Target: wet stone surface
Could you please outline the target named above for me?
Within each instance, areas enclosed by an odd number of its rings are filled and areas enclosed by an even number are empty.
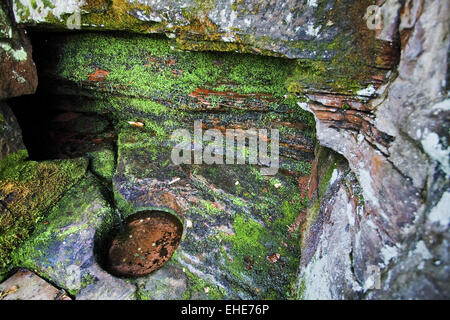
[[[144,211],[133,215],[124,222],[123,231],[120,227],[113,230],[112,237],[107,253],[106,263],[106,269],[117,276],[134,277],[138,277],[148,274],[164,265],[170,258],[176,249],[181,239],[182,231],[182,225],[176,217],[169,213],[157,211]]]
[[[299,183],[309,177],[314,148],[313,119],[297,106],[295,98],[289,97],[284,85],[292,66],[287,60],[230,54],[173,52],[163,39],[136,37],[137,45],[132,44],[129,37],[105,37],[92,34],[68,41],[46,43],[60,43],[61,63],[50,63],[40,94],[48,103],[49,140],[55,148],[44,155],[62,157],[85,156],[89,158],[89,174],[63,199],[15,256],[18,266],[26,266],[70,292],[75,299],[286,299],[291,297],[291,285],[295,279],[300,256],[298,219],[306,205],[305,190],[299,190]],[[185,128],[191,133],[194,120],[201,120],[205,129],[224,129],[275,128],[280,129],[280,169],[275,176],[262,176],[259,165],[174,165],[170,159],[174,142],[169,138],[174,129]],[[116,207],[124,218],[133,219],[136,212],[151,210],[174,212],[182,219],[185,229],[179,246],[173,253],[152,239],[138,239],[131,230],[134,240],[124,237],[124,244],[117,243],[111,248],[115,273],[99,255],[106,254],[110,250],[96,250],[96,244],[117,225]],[[115,50],[93,55],[103,42]],[[158,261],[162,252],[168,261],[157,271],[164,261]],[[72,65],[72,56],[84,57]],[[127,52],[137,53],[132,60]],[[127,69],[130,64],[136,65],[137,69]],[[138,274],[141,269],[153,273]],[[138,278],[126,278],[128,272]],[[36,127],[43,124],[35,119]],[[51,68],[57,66],[62,73]]]
[[[71,299],[64,290],[55,287],[27,269],[21,268],[9,278],[0,284],[0,300],[71,300]]]

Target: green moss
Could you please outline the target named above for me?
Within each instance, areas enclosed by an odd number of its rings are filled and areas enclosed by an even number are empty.
[[[89,274],[84,274],[81,280],[80,288],[82,289],[87,287],[88,285],[96,283],[95,282],[95,277],[93,275]]]
[[[308,237],[310,229],[319,216],[320,215],[321,205],[329,192],[327,191],[330,186],[330,181],[334,171],[345,161],[345,158],[331,150],[324,147],[316,147],[316,160],[318,164],[317,170],[318,184],[317,190],[310,202],[310,206],[307,211],[306,216],[306,220],[302,226],[302,245],[305,245],[305,241]]]
[[[223,211],[214,206],[214,204],[208,201],[202,200],[200,202],[202,206],[203,206],[206,211],[207,214],[211,215],[215,215]]]
[[[17,10],[15,11],[19,12],[20,16],[20,20],[27,20],[30,15],[30,10],[28,6],[23,5],[21,1],[19,0],[14,0],[14,2],[16,6]]]
[[[179,54],[174,54],[171,50],[167,41],[163,39],[136,36],[114,37],[97,34],[83,34],[70,37],[61,47],[61,59],[57,69],[60,76],[76,81],[88,81],[88,75],[98,68],[109,72],[103,84],[106,89],[110,83],[116,91],[143,96],[164,95],[167,99],[167,95],[177,93],[189,93],[206,82],[214,82],[217,77],[217,69],[213,65],[213,55],[207,53],[195,56],[191,53]],[[171,70],[182,67],[180,74],[174,74]]]
[[[102,28],[109,30],[117,30],[124,29],[135,32],[142,33],[147,33],[154,32],[161,29],[158,23],[141,21],[133,17],[129,12],[136,9],[150,15],[151,10],[146,4],[131,3],[125,0],[104,1],[92,0],[86,0],[81,8],[82,11],[90,12],[87,14],[82,14],[82,24],[90,26],[91,25],[97,26],[102,25]],[[83,27],[88,29],[90,27]]]
[[[302,229],[301,240],[302,238],[302,243],[303,245],[308,237],[311,227],[318,217],[320,212],[320,208],[321,206],[319,200],[316,198],[311,206],[308,208],[306,216],[306,220],[303,224]]]
[[[233,251],[239,255],[242,259],[248,255],[252,256],[265,257],[266,250],[261,243],[262,239],[267,236],[266,231],[262,225],[257,222],[253,220],[247,219],[244,215],[240,214],[236,216],[233,225],[236,234],[233,239]],[[236,259],[236,263],[239,263],[238,259]]]
[[[240,207],[242,207],[247,203],[243,200],[241,199],[243,198],[235,197],[232,199],[233,203],[234,204]]]
[[[195,5],[194,7],[194,11],[196,10],[200,11],[205,14],[209,11],[213,9],[215,5],[215,0],[194,0]]]
[[[107,231],[116,223],[116,216],[111,214],[112,210],[108,202],[103,197],[103,188],[92,174],[87,174],[85,178],[68,191],[56,204],[52,206],[45,218],[45,223],[40,223],[36,225],[34,230],[29,238],[23,242],[12,252],[10,260],[12,266],[17,266],[26,267],[33,270],[38,269],[42,274],[50,276],[56,276],[52,269],[62,269],[71,264],[80,265],[82,261],[76,260],[69,260],[77,258],[64,251],[67,255],[64,257],[70,261],[56,262],[51,259],[55,254],[54,250],[60,250],[62,242],[67,241],[70,235],[74,234],[78,234],[83,230],[96,230],[96,239],[104,237]],[[89,274],[85,274],[81,283],[81,288],[91,283],[94,279]],[[65,250],[72,250],[68,246],[64,246]],[[56,279],[48,279],[53,282]],[[60,263],[64,265],[57,265]]]
[[[351,108],[348,104],[344,104],[344,106],[343,104],[341,108],[344,110],[352,109]]]
[[[304,295],[306,288],[306,280],[303,278],[298,286],[296,290],[296,300],[300,300],[304,299]]]
[[[86,173],[87,163],[85,159],[45,161],[43,162],[25,161],[27,155],[26,151],[22,150],[8,156],[0,162],[0,192],[7,206],[0,218],[0,272],[9,266],[11,261],[9,255],[20,243],[26,239],[34,228],[45,216],[47,212],[62,196],[72,186]]]
[[[307,89],[313,88],[316,89],[332,89],[336,92],[349,93],[353,93],[363,88],[364,88],[364,83],[358,82],[358,78],[343,65],[332,61],[328,61],[304,59],[298,59],[293,75],[287,82],[288,91],[294,93],[300,93]],[[360,71],[355,67],[357,71],[359,76]]]
[[[320,181],[319,188],[319,197],[323,197],[327,188],[329,187],[329,183],[331,179],[332,175],[334,171],[339,165],[343,159],[339,156],[334,159],[336,160],[329,164],[324,175],[322,177]]]
[[[218,89],[228,90],[238,93],[264,93],[271,94],[282,102],[288,92],[285,87],[286,81],[296,65],[295,61],[254,55],[229,53],[220,55],[212,52],[173,52],[166,39],[135,36],[112,36],[88,33],[66,37],[57,49],[60,58],[57,64],[57,72],[61,77],[77,82],[87,82],[89,74],[93,73],[97,68],[109,72],[103,82],[89,84],[101,90],[107,91],[109,87],[116,92],[163,101],[178,95],[188,95],[197,88],[205,87],[213,89],[216,83],[223,83]],[[135,100],[135,108],[142,110],[150,109],[155,110],[159,113],[164,112],[160,105],[156,107]],[[221,61],[219,66],[216,61]]]
[[[15,167],[16,164],[21,163],[27,159],[28,158],[28,154],[27,150],[20,150],[18,151],[10,154],[6,157],[0,161],[0,177],[5,176],[4,172],[5,172],[9,169]]]
[[[260,224],[252,219],[248,219],[242,214],[238,214],[234,219],[233,226],[236,235],[228,236],[224,236],[224,239],[232,243],[232,260],[230,263],[227,253],[223,252],[231,274],[237,279],[243,281],[248,274],[267,274],[269,267],[269,262],[265,259],[268,253],[263,244],[269,237],[267,230]],[[253,259],[254,263],[251,270],[246,270],[246,261],[248,261]]]
[[[225,295],[225,291],[221,288],[197,276],[185,269],[185,273],[188,279],[188,288],[183,297],[184,300],[192,299],[194,298],[203,297],[210,300],[220,300],[224,299]]]
[[[228,95],[234,96],[245,95],[239,102],[239,109],[232,107],[235,112],[215,114],[215,118],[224,123],[242,119],[247,109],[257,104],[261,104],[272,112],[260,117],[259,125],[270,126],[274,123],[270,121],[302,122],[307,126],[302,135],[314,138],[314,117],[297,105],[298,98],[287,91],[285,84],[296,64],[295,61],[259,56],[230,53],[222,54],[211,52],[174,52],[165,39],[137,36],[112,35],[85,33],[62,38],[55,37],[51,42],[59,45],[54,49],[59,59],[55,61],[57,77],[73,82],[69,92],[66,86],[63,93],[84,94],[97,99],[91,106],[93,112],[111,112],[118,121],[141,121],[158,136],[167,136],[175,129],[188,127],[197,118],[212,118],[213,115],[197,114],[192,112],[202,107],[201,100],[208,102],[210,107],[227,107],[230,103]],[[98,69],[108,71],[104,81],[89,81],[89,75]],[[281,126],[281,134],[298,135],[301,131],[297,128]],[[196,93],[199,88],[206,92],[204,97],[197,97]]]
[[[89,153],[88,156],[92,158],[91,163],[91,170],[97,175],[107,180],[111,180],[114,174],[115,168],[115,154],[113,150],[109,149],[105,149],[98,151]]]

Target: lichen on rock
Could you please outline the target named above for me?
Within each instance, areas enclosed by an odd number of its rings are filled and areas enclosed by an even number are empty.
[[[6,105],[0,105],[0,229],[0,254],[5,270],[24,265],[80,299],[406,299],[450,297],[448,285],[449,201],[449,108],[448,97],[449,3],[440,0],[376,1],[337,1],[147,0],[41,0],[37,1],[12,0],[13,7],[0,9],[0,49],[6,81],[0,83],[0,99],[34,92],[32,52],[21,26],[33,31],[35,60],[41,68],[39,97],[48,104],[51,126],[48,150],[40,150],[42,158],[74,158],[69,160],[30,161],[14,117]],[[201,123],[201,129],[224,133],[228,129],[278,129],[280,134],[280,167],[274,176],[261,175],[261,163],[244,166],[236,164],[175,164],[170,160],[174,144],[170,134],[179,128],[192,135],[194,123]],[[105,236],[121,227],[119,218],[131,221],[143,211],[160,210],[184,226],[180,244],[168,261],[145,264],[162,268],[138,278],[123,279],[109,274],[102,260]],[[381,23],[373,29],[369,8],[380,13]],[[17,105],[16,116],[33,118]],[[267,134],[256,134],[272,147],[273,143]],[[84,32],[54,33],[75,27]],[[217,143],[213,152],[220,152],[223,143]],[[190,141],[190,152],[199,147]],[[138,252],[133,261],[142,262]]]
[[[26,239],[37,223],[41,222],[51,208],[62,196],[72,186],[86,173],[87,163],[86,159],[61,160],[38,162],[26,160],[28,155],[26,150],[21,150],[10,154],[0,162],[0,194],[2,201],[2,215],[0,223],[1,233],[1,244],[0,251],[2,259],[2,271],[9,266],[11,251]]]
[[[2,62],[0,65],[0,100],[26,94],[31,94],[35,92],[37,85],[37,73],[35,65],[32,59],[31,50],[31,45],[23,30],[17,27],[10,18],[10,13],[7,6],[3,2],[0,6],[0,59]]]

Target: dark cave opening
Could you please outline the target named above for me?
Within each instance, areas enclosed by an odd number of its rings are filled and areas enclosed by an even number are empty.
[[[91,32],[52,32],[30,31],[29,35],[33,46],[33,57],[38,71],[39,83],[35,94],[11,99],[7,101],[14,113],[22,129],[24,143],[27,148],[30,160],[68,159],[86,156],[105,147],[116,150],[117,146],[117,131],[118,117],[109,110],[101,110],[92,107],[100,100],[96,95],[91,96],[90,91],[94,92],[98,83],[89,81],[78,83],[61,78],[52,78],[57,73],[54,69],[61,59],[59,49],[67,37]],[[300,113],[300,118],[296,118],[297,111],[290,110],[291,106],[286,105],[278,99],[278,110],[263,110],[275,100],[270,95],[258,93],[239,94],[228,91],[221,92],[212,90],[197,89],[194,93],[198,107],[203,108],[203,104],[215,104],[218,99],[223,106],[219,110],[188,109],[189,116],[199,117],[239,115],[234,121],[253,123],[268,125],[283,129],[281,148],[285,154],[297,160],[312,160],[315,141],[313,117],[306,112]],[[223,61],[233,56],[246,57],[254,57],[254,55],[237,53],[211,52],[207,51],[217,59],[213,63],[218,63],[217,68],[222,68]],[[175,102],[186,103],[192,95],[176,97],[177,92],[162,104],[171,106]],[[264,57],[257,57],[265,60],[266,65],[272,61],[277,65],[281,62],[292,63],[287,59]],[[107,32],[102,34],[133,39],[136,35],[120,32]],[[144,114],[131,107],[123,110],[134,116],[149,117],[149,114]],[[267,112],[274,113],[270,116],[275,120],[267,123],[263,120]],[[244,109],[234,109],[236,104],[241,104],[243,99],[246,105]],[[228,120],[219,127],[236,125]],[[155,100],[159,102],[159,97],[148,96],[149,101]],[[214,118],[207,126],[217,127]],[[115,92],[110,96],[122,97],[123,93]],[[152,35],[148,38],[166,39],[162,36]],[[270,81],[262,79],[263,85],[270,86]],[[99,65],[98,61],[92,60],[91,67]],[[238,123],[237,128],[248,125]],[[172,59],[164,62],[172,65]],[[103,92],[103,97],[108,96],[107,92]],[[203,94],[197,96],[197,90]],[[219,80],[216,85],[223,85]],[[126,65],[127,70],[132,65]],[[133,92],[131,96],[124,98],[133,98]],[[282,172],[287,170],[281,167]]]
[[[90,113],[79,112],[73,106],[85,103],[85,97],[72,97],[52,96],[38,92],[34,95],[12,99],[8,101],[21,127],[24,143],[28,151],[30,160],[36,160],[67,159],[80,157],[100,149],[106,144],[114,144],[117,138],[111,119],[106,116]]]
[[[38,71],[39,83],[35,94],[10,99],[6,101],[13,111],[22,130],[23,141],[28,151],[29,159],[38,161],[56,159],[67,159],[88,156],[90,152],[95,152],[106,146],[113,147],[117,139],[114,129],[114,119],[107,114],[101,114],[84,110],[83,107],[90,103],[90,98],[83,96],[55,94],[54,90],[59,81],[49,81],[48,77],[42,76],[55,60],[48,59],[47,38],[54,34],[45,32],[30,32],[33,48],[33,57]]]

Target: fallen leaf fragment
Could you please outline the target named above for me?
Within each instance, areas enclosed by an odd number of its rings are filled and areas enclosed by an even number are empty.
[[[270,256],[267,256],[267,259],[272,263],[273,263],[277,262],[280,258],[281,257],[280,254],[277,253]]]
[[[176,60],[174,59],[168,59],[170,60],[166,60],[166,64],[170,66],[171,66],[176,63]]]
[[[177,182],[181,180],[180,178],[175,178],[175,179],[169,182],[168,185],[170,185]]]
[[[0,299],[2,299],[8,295],[15,292],[19,289],[19,286],[15,285],[16,286],[11,287],[8,291],[4,292],[0,290]]]
[[[254,265],[254,261],[255,262],[250,256],[248,256],[244,258],[244,262],[245,260],[247,270],[252,270]]]
[[[92,72],[94,73],[88,75],[89,81],[100,82],[104,81],[109,73],[111,72],[104,70],[103,70],[96,68],[95,72]]]
[[[139,127],[143,127],[144,125],[144,123],[135,121],[128,121],[128,125],[129,124],[132,126]]]

